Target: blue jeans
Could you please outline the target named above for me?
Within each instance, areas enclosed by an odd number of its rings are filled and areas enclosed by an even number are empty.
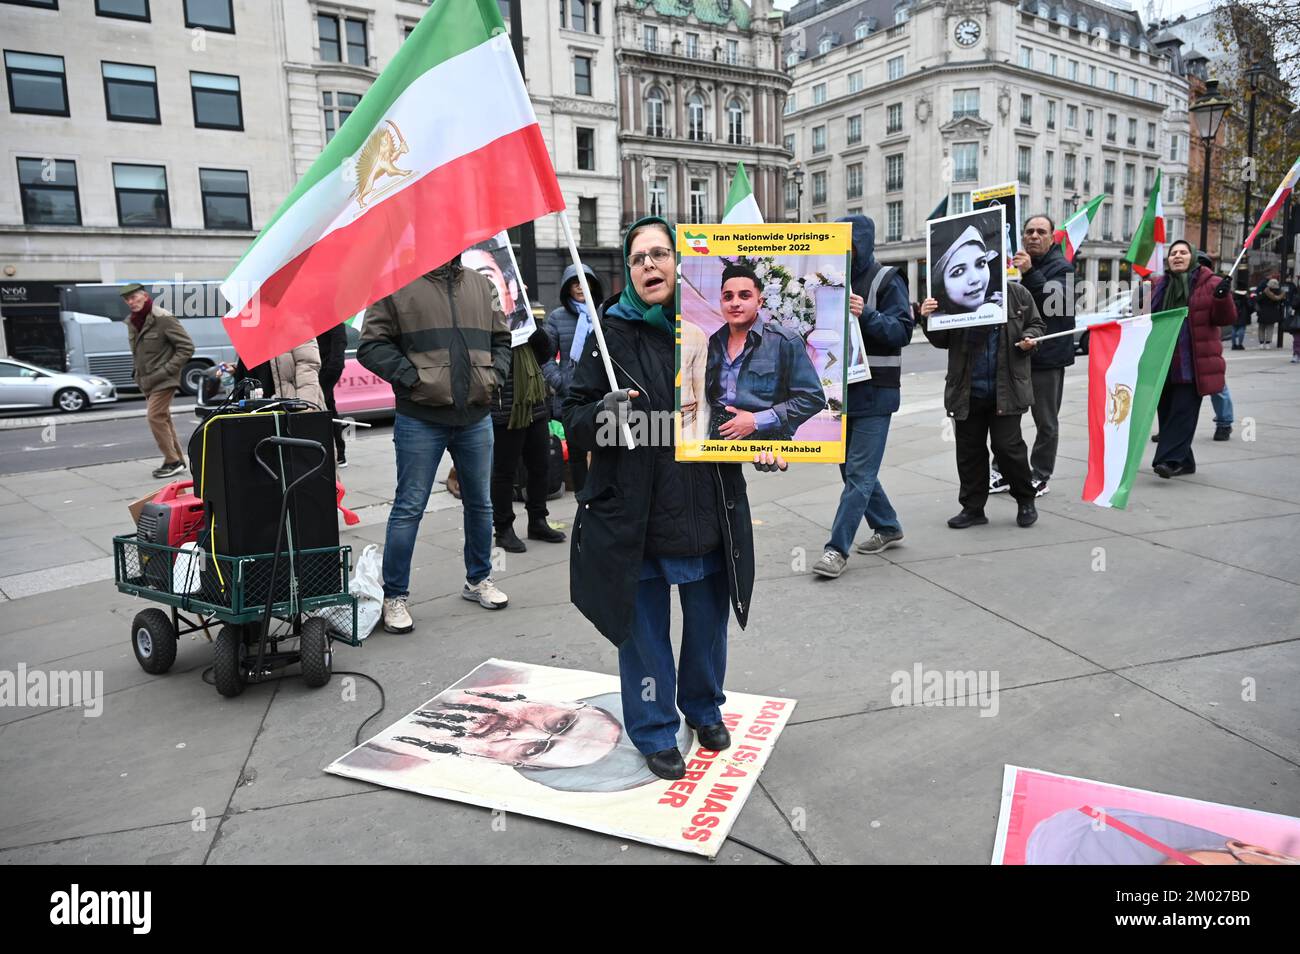
[[[882,463],[891,419],[889,415],[852,417],[848,419],[846,461],[840,468],[844,486],[826,548],[837,550],[841,555],[848,556],[859,526],[864,518],[873,530],[889,533],[901,533],[897,515],[877,477]]]
[[[1234,325],[1232,332],[1231,343],[1233,347],[1244,346],[1247,329],[1248,325]]]
[[[492,527],[490,483],[494,434],[491,417],[486,415],[475,424],[463,426],[439,425],[398,413],[393,427],[393,440],[396,448],[397,490],[387,525],[383,563],[384,597],[408,596],[412,556],[420,523],[431,493],[437,469],[445,450],[450,450],[460,483],[464,516],[464,552],[467,581],[474,585],[491,574]]]
[[[1229,426],[1233,424],[1234,418],[1234,407],[1228,386],[1226,384],[1222,391],[1211,396],[1211,400],[1215,416],[1214,421],[1217,426]]]
[[[697,727],[720,722],[725,696],[722,688],[725,676],[730,596],[725,568],[694,582],[677,585],[683,618],[680,658],[675,670],[670,632],[670,583],[660,575],[638,582],[633,635],[619,647],[619,664],[625,728],[632,743],[645,755],[677,747],[678,708],[690,724]]]

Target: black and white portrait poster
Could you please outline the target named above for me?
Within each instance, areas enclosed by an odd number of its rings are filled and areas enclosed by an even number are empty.
[[[1006,256],[1006,209],[1001,205],[929,221],[927,225],[928,296],[938,300],[938,308],[929,319],[929,327],[935,330],[1006,323],[1004,299],[1006,278],[1002,264]]]
[[[479,272],[491,280],[496,288],[508,319],[512,337],[512,347],[517,347],[527,342],[536,330],[536,321],[507,232],[503,231],[463,252],[461,256],[462,266]]]

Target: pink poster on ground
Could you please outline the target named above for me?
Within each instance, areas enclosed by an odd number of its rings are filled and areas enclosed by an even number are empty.
[[[1007,765],[1004,771],[1002,799],[992,864],[1064,865],[1245,864],[1265,865],[1300,864],[1300,819],[1286,816]]]

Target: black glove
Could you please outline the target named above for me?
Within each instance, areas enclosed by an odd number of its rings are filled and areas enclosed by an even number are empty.
[[[606,392],[602,400],[603,410],[597,414],[599,424],[603,425],[612,419],[615,425],[615,446],[622,444],[624,432],[627,426],[631,396],[629,388]]]
[[[1214,296],[1218,299],[1226,298],[1230,293],[1231,289],[1228,281],[1224,280],[1221,280],[1215,289]]]

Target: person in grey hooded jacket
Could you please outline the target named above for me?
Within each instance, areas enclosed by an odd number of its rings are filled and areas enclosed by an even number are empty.
[[[561,404],[569,392],[579,358],[591,332],[591,312],[584,298],[576,266],[571,264],[562,274],[559,305],[545,319],[544,328],[549,338],[551,359],[542,365],[543,376],[554,394],[552,417],[561,420]],[[588,448],[575,444],[573,435],[566,434],[569,461],[575,493],[581,492],[586,480]],[[583,265],[589,287],[594,298],[593,309],[605,298],[603,286],[591,268]]]

